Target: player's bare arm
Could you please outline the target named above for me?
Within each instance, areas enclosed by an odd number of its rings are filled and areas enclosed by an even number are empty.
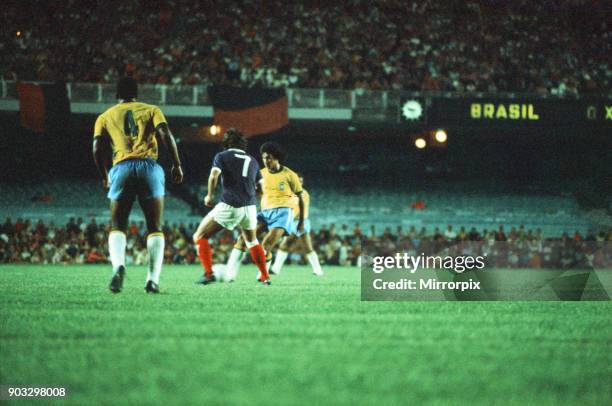
[[[298,231],[303,232],[304,230],[304,203],[301,191],[297,193],[296,194],[298,198],[299,217],[298,224],[297,229],[298,227]]]
[[[256,188],[256,197],[260,202],[263,195],[263,179],[260,179],[258,183],[257,181]]]
[[[166,123],[161,123],[156,129],[157,134],[160,140],[165,147],[169,151],[172,161],[172,166],[171,171],[172,179],[174,183],[182,183],[183,179],[183,172],[181,164],[175,139],[168,126]]]
[[[204,199],[204,204],[208,207],[212,207],[213,205],[214,196],[215,192],[221,172],[220,168],[212,167],[208,180],[208,189],[207,194]]]
[[[92,150],[94,159],[97,169],[102,181],[103,188],[108,190],[109,186],[108,173],[110,164],[110,160],[108,154],[110,150],[110,138],[106,135],[96,135],[93,140],[93,145]]]

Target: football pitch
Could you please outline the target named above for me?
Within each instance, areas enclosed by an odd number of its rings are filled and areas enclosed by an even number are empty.
[[[68,387],[67,403],[76,404],[415,404],[609,404],[612,400],[612,305],[608,302],[360,302],[360,274],[357,268],[327,268],[324,278],[313,277],[307,267],[286,267],[269,288],[256,285],[254,266],[243,266],[236,283],[199,286],[192,284],[201,274],[198,266],[165,266],[158,295],[144,294],[145,267],[129,267],[123,293],[114,296],[106,289],[110,276],[109,266],[4,266],[0,267],[0,384]]]

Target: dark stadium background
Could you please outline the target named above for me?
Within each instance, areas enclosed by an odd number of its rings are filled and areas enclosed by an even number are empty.
[[[288,164],[306,175],[310,188],[338,190],[348,194],[357,193],[373,186],[386,188],[390,191],[413,191],[443,189],[449,183],[461,183],[485,194],[489,191],[512,193],[572,194],[584,209],[609,208],[611,151],[610,128],[556,127],[529,129],[491,130],[458,126],[443,126],[450,136],[446,146],[419,150],[414,147],[413,139],[426,131],[397,125],[376,127],[370,124],[363,128],[346,125],[294,121],[276,133],[250,138],[249,151],[255,155],[260,145],[269,140],[281,142],[288,151]],[[2,112],[0,118],[3,131],[1,170],[4,182],[26,183],[47,177],[98,181],[91,153],[91,137],[95,115],[71,114],[68,120],[48,125],[53,129],[44,134],[36,134],[21,127],[18,113]],[[211,125],[211,121],[169,117],[170,125],[180,142],[179,151],[183,157],[187,184],[205,184],[212,158],[220,149],[219,144],[180,139],[182,130],[193,125],[204,127]],[[163,164],[168,162],[162,151],[160,160]],[[424,128],[434,130],[440,127],[432,124]]]

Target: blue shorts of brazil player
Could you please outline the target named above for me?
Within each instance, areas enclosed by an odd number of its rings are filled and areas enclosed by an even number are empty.
[[[311,226],[310,219],[305,219],[304,222],[304,230],[301,232],[298,231],[298,226],[299,220],[295,219],[292,222],[292,227],[290,233],[298,237],[300,237],[303,235],[309,234],[311,230]]]
[[[107,197],[112,200],[133,200],[137,195],[139,199],[146,199],[163,197],[165,194],[165,177],[163,169],[157,162],[152,159],[128,159],[115,164],[109,172],[110,188]]]
[[[268,230],[274,228],[281,228],[285,230],[286,234],[290,234],[292,227],[293,210],[290,208],[275,208],[271,209],[263,210],[257,214],[257,221],[266,224]]]

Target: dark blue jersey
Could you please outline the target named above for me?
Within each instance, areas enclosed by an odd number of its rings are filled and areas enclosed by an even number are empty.
[[[223,192],[220,201],[236,208],[256,204],[256,186],[261,178],[260,168],[255,158],[249,155],[244,151],[232,148],[219,153],[214,156],[213,167],[221,170],[221,176],[223,188]]]

